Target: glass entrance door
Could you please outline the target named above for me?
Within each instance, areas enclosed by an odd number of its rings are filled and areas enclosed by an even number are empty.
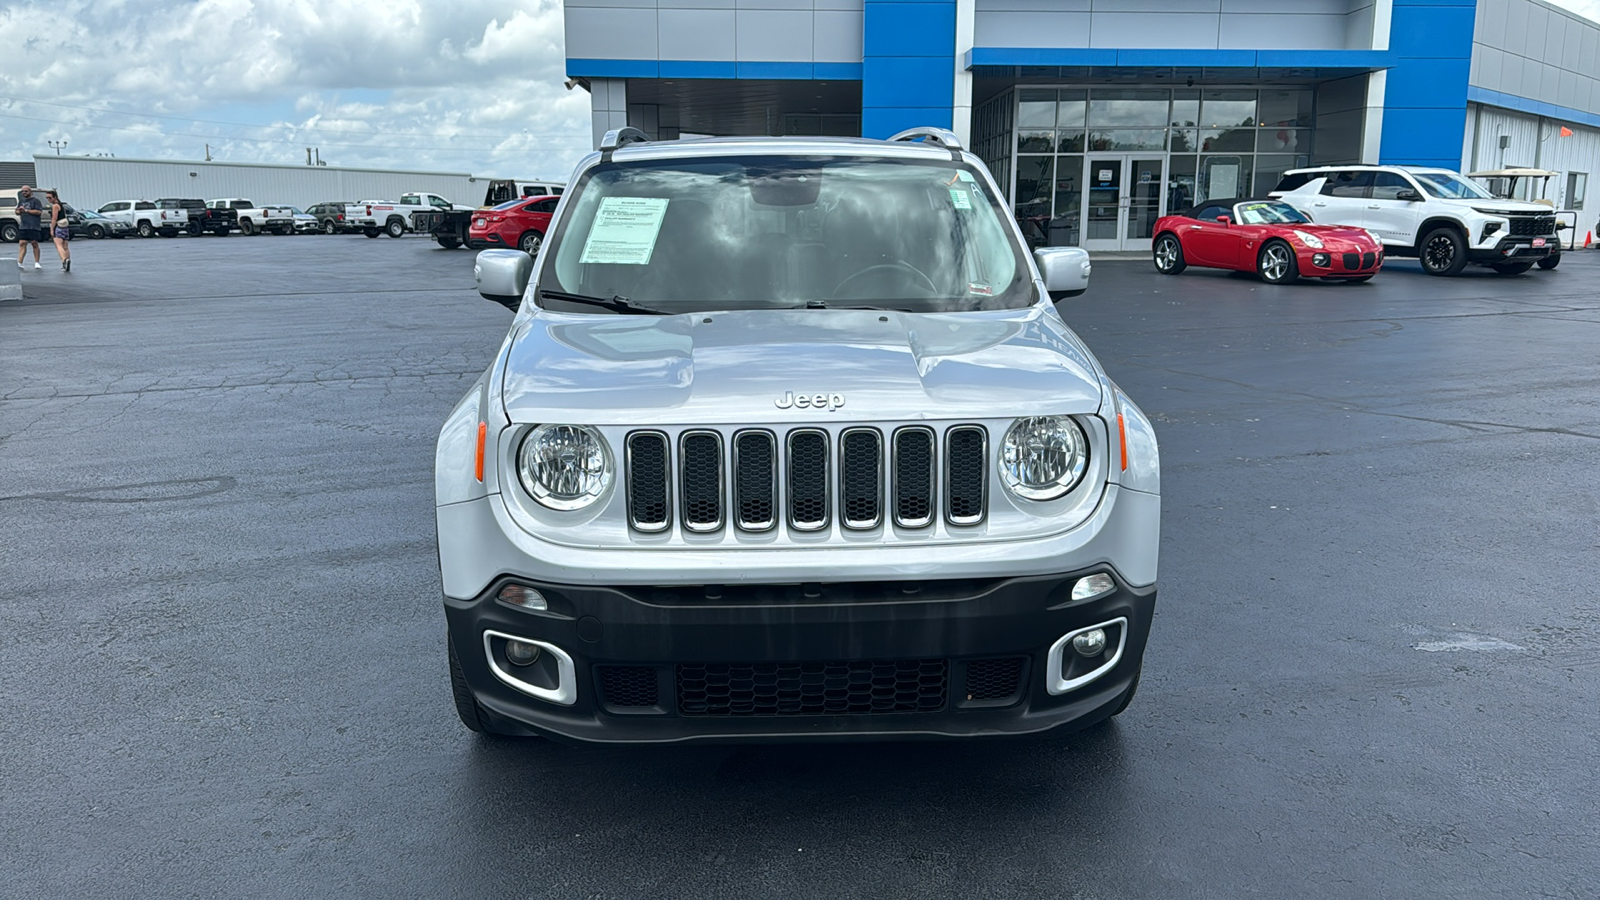
[[[1084,209],[1083,246],[1091,251],[1149,250],[1155,222],[1163,213],[1164,158],[1152,156],[1091,154],[1085,157],[1084,183],[1088,189]]]

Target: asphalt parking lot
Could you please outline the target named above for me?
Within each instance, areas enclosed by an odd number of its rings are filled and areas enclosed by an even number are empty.
[[[1156,423],[1165,459],[1162,588],[1138,699],[1111,725],[1058,742],[594,749],[474,737],[457,723],[448,685],[431,510],[433,440],[445,414],[486,365],[511,316],[471,291],[472,255],[422,241],[309,236],[74,243],[74,273],[24,273],[29,299],[0,305],[0,854],[4,897],[1064,897],[1594,897],[1600,890],[1600,315],[1600,252],[1572,253],[1555,272],[1434,279],[1402,260],[1368,285],[1265,286],[1249,277],[1197,270],[1163,279],[1144,261],[1097,261],[1091,292],[1061,307],[1113,375]]]

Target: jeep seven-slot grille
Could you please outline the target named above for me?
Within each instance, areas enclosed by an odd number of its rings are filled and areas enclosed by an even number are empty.
[[[913,659],[907,660],[786,663],[687,663],[676,666],[677,707],[681,716],[856,715],[943,711],[947,703],[949,662],[943,659]]]
[[[684,530],[697,533],[716,532],[730,522],[741,532],[759,532],[776,528],[782,520],[791,532],[823,532],[835,524],[855,531],[881,528],[888,514],[899,529],[931,528],[942,506],[949,525],[968,526],[982,522],[986,514],[987,434],[980,425],[957,425],[944,432],[942,454],[939,433],[927,426],[901,427],[889,434],[872,427],[851,427],[835,433],[816,427],[796,428],[781,435],[761,428],[733,431],[730,438],[708,428],[685,431],[676,442],[658,431],[637,431],[626,436],[626,481],[629,522],[637,532],[660,532],[669,529],[676,513]]]

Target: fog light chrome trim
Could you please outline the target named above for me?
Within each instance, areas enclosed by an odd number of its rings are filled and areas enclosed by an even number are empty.
[[[1051,646],[1045,667],[1048,693],[1052,695],[1061,695],[1084,686],[1100,678],[1109,672],[1118,664],[1125,650],[1128,633],[1128,621],[1126,617],[1120,617],[1078,629],[1064,635]],[[1115,649],[1105,663],[1086,674],[1070,679],[1062,678],[1063,657],[1076,636],[1098,629],[1108,629],[1113,627],[1118,628],[1118,641]]]
[[[574,660],[570,655],[555,645],[523,636],[486,629],[483,634],[484,650],[489,667],[498,680],[519,691],[533,697],[563,706],[574,705],[577,696]],[[553,689],[541,687],[518,678],[501,667],[496,659],[492,645],[492,639],[497,637],[509,641],[519,641],[537,646],[545,653],[550,654],[557,662],[557,687]]]

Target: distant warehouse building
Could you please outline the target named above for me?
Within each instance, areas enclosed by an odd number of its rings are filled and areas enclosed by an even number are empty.
[[[987,163],[1018,214],[1049,223],[1049,242],[1103,249],[1146,249],[1157,217],[1205,198],[1265,193],[1288,168],[1350,162],[1416,164],[1468,170],[1520,166],[1557,170],[1545,198],[1580,213],[1580,233],[1593,221],[1600,197],[1589,176],[1600,173],[1600,25],[1539,0],[787,0],[565,0],[567,72],[590,90],[595,141],[608,129],[630,124],[662,140],[691,134],[858,135],[881,138],[917,124],[950,127]]]
[[[264,203],[305,207],[322,202],[396,198],[403,192],[424,191],[436,193],[458,203],[477,205],[484,199],[488,180],[463,173],[389,170],[346,167],[82,157],[36,154],[33,163],[35,184],[58,190],[63,199],[78,208],[93,209],[113,200],[173,198],[210,199],[240,197]]]

